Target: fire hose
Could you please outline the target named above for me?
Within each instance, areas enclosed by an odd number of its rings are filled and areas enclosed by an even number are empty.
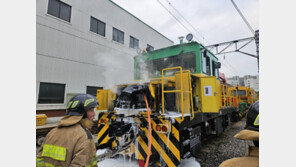
[[[151,152],[151,142],[152,134],[151,121],[150,112],[148,102],[146,97],[144,93],[144,96],[146,104],[148,116],[149,129],[149,133],[148,148],[147,158],[146,160],[145,167],[146,167],[148,166]]]

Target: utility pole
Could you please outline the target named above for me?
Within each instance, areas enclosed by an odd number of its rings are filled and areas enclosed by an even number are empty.
[[[233,5],[240,15],[250,30],[254,36],[256,47],[257,60],[258,68],[258,74],[259,72],[259,30],[254,31],[246,19],[241,12],[237,6],[234,2],[233,0],[231,0],[231,1]]]
[[[257,58],[258,72],[259,74],[259,30],[256,30],[255,33],[255,38],[256,50]]]
[[[224,42],[210,45],[206,46],[209,50],[215,49],[216,52],[214,53],[215,55],[224,54],[235,52],[241,53],[246,55],[257,59],[258,72],[259,74],[259,30],[254,31],[241,12],[236,5],[233,0],[231,0],[232,3],[244,21],[250,30],[252,32],[253,36],[247,38],[239,39],[231,41]],[[240,50],[245,47],[253,41],[254,39],[256,46],[256,55],[249,53],[247,53]],[[238,44],[243,44],[239,47],[238,48]]]

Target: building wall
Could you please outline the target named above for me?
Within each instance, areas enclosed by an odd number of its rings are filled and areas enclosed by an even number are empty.
[[[39,86],[40,82],[61,83],[66,84],[65,93],[65,102],[62,104],[37,104],[37,110],[52,110],[65,109],[65,105],[67,101],[73,94],[86,92],[86,86],[109,87],[114,84],[130,82],[133,80],[133,57],[137,54],[136,49],[129,48],[130,35],[139,39],[139,48],[146,48],[147,44],[152,45],[156,49],[173,45],[173,42],[138,19],[112,2],[107,0],[90,0],[86,1],[76,0],[62,0],[66,3],[71,6],[71,19],[70,23],[68,22],[47,14],[48,0],[37,0],[36,3],[36,66],[36,82],[37,102],[38,100]],[[90,17],[92,16],[106,23],[105,37],[90,31]],[[112,30],[114,27],[124,32],[124,44],[112,41]]]
[[[259,76],[251,76],[253,77],[248,77],[248,78],[244,80],[246,86],[251,88],[254,89],[255,92],[258,92],[259,90]]]
[[[234,76],[230,78],[227,78],[227,83],[233,86],[240,85],[240,80],[239,76]]]
[[[227,80],[227,84],[228,83],[233,86],[239,85],[239,81],[237,80]]]

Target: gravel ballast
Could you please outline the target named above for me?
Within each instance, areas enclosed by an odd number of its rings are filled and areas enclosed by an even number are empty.
[[[247,147],[249,145],[253,145],[253,141],[247,141],[236,139],[233,136],[243,129],[244,129],[245,124],[246,120],[242,119],[241,121],[234,123],[232,123],[230,127],[223,132],[220,136],[216,137],[212,137],[206,140],[202,143],[202,147],[201,151],[197,154],[197,161],[200,163],[201,167],[218,167],[223,161],[236,157],[241,157],[246,155]]]

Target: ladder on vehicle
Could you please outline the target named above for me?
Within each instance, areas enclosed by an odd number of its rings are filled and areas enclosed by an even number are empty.
[[[185,120],[184,119],[184,93],[188,93],[189,95],[190,105],[189,103],[189,108],[191,111],[191,117],[189,118],[193,119],[194,118],[193,103],[192,92],[191,79],[191,75],[189,70],[182,70],[182,67],[178,66],[179,67],[175,67],[162,69],[162,114],[164,114],[164,108],[165,110],[164,103],[164,97],[165,93],[180,93],[181,98],[180,103],[181,101],[181,109],[182,117],[181,121]],[[180,89],[170,90],[164,90],[164,80],[166,76],[164,76],[164,71],[169,71],[172,70],[180,70],[176,72],[175,73],[175,79],[176,77],[175,83],[177,79],[176,75],[179,71],[180,75]],[[187,72],[188,77],[187,77],[189,85],[189,90],[184,90],[183,80],[184,74],[186,74]]]

